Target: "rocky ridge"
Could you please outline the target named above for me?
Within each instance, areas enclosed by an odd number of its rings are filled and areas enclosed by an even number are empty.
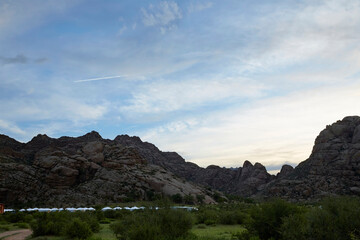
[[[138,149],[129,146],[125,146],[118,142],[104,139],[96,132],[92,132],[78,138],[62,137],[58,139],[51,138],[45,135],[38,135],[26,144],[18,142],[4,135],[0,135],[0,202],[10,205],[63,206],[71,205],[76,206],[136,200],[150,200],[159,195],[173,195],[178,193],[182,195],[192,195],[195,200],[197,195],[203,195],[206,202],[214,202],[211,196],[212,192],[176,176],[162,167],[150,163],[140,154]]]
[[[191,162],[186,162],[180,155],[175,152],[162,152],[154,145],[150,143],[141,141],[139,137],[130,137],[127,135],[123,135],[116,137],[114,141],[126,146],[138,149],[140,155],[150,163],[160,166],[180,177],[184,178],[189,181],[209,187],[228,193],[244,196],[250,196],[261,190],[263,185],[275,178],[267,172],[265,167],[259,163],[252,165],[249,161],[245,161],[242,167],[235,169],[225,168],[214,165],[211,165],[206,168],[203,168]]]
[[[356,116],[349,116],[340,121],[326,127],[317,137],[310,157],[306,160],[302,162],[294,169],[290,166],[283,167],[277,178],[264,186],[264,190],[257,194],[261,196],[272,197],[280,197],[293,200],[305,200],[332,195],[360,195],[360,117]]]

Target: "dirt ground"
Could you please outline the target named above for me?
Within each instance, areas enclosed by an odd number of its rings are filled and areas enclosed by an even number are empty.
[[[0,234],[0,238],[3,238],[3,240],[23,240],[27,237],[32,234],[32,231],[28,229],[23,229],[19,230],[9,231],[1,233]]]

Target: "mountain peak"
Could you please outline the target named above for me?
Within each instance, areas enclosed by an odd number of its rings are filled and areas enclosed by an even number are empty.
[[[93,131],[90,132],[78,138],[84,139],[82,140],[90,141],[101,140],[103,139],[99,133],[93,130]]]

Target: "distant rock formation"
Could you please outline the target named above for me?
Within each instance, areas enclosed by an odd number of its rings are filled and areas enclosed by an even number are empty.
[[[50,138],[45,135],[38,135],[26,144],[18,142],[4,135],[0,135],[0,201],[8,205],[65,206],[79,206],[136,200],[148,200],[160,195],[172,195],[176,194],[187,195],[192,195],[195,200],[197,195],[203,195],[208,203],[215,201],[209,196],[212,192],[176,176],[162,167],[150,163],[139,153],[140,149],[124,145],[117,140],[113,141],[104,139],[96,132],[92,132],[78,138],[64,137],[57,139]]]
[[[150,163],[158,165],[177,175],[190,181],[228,193],[244,196],[250,196],[261,190],[263,185],[275,178],[267,172],[264,166],[259,163],[252,165],[249,161],[245,161],[242,167],[236,169],[224,168],[213,165],[203,168],[191,162],[186,162],[180,155],[175,152],[163,152],[151,143],[143,142],[137,137],[130,137],[126,135],[122,135],[117,137],[116,137],[114,141],[122,144],[122,145],[134,148],[138,150],[140,155]]]
[[[350,116],[327,127],[322,131],[316,139],[312,152],[309,158],[301,163],[293,170],[289,167],[283,168],[276,179],[265,186],[263,191],[258,194],[262,196],[273,197],[279,197],[296,200],[303,200],[317,198],[330,195],[360,195],[360,117],[356,116]]]

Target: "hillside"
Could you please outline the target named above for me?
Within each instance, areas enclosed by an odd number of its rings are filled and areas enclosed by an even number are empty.
[[[195,200],[197,195],[204,196],[207,203],[215,201],[208,195],[212,192],[180,178],[160,166],[149,163],[139,153],[138,149],[123,145],[117,141],[105,140],[96,132],[92,132],[78,138],[62,137],[58,139],[51,138],[45,135],[38,135],[26,144],[18,142],[4,135],[0,135],[0,201],[8,205],[65,206],[69,205],[78,206],[140,200],[151,200],[161,195],[173,195],[178,193],[182,195],[192,195]]]

